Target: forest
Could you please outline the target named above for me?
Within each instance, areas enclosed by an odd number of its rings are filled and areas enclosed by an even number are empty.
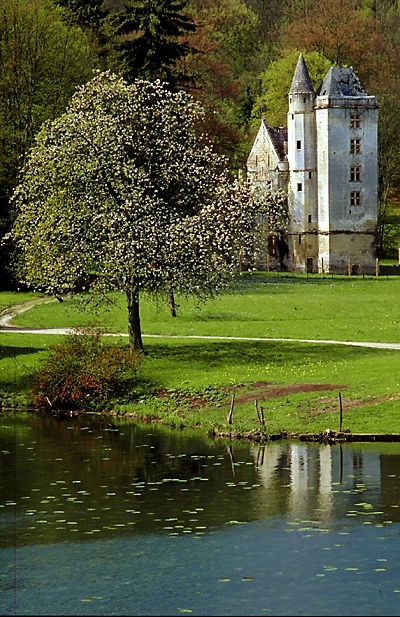
[[[330,66],[353,67],[367,92],[379,98],[379,194],[378,253],[380,257],[395,258],[400,241],[400,86],[400,3],[396,0],[0,0],[0,238],[9,230],[12,220],[12,195],[33,140],[44,122],[55,118],[64,112],[76,88],[92,79],[94,70],[120,73],[129,84],[138,79],[166,81],[171,90],[185,90],[204,105],[206,112],[206,129],[217,153],[227,155],[233,176],[243,169],[262,116],[273,127],[286,125],[287,95],[299,52],[304,53],[315,88]],[[0,281],[3,289],[12,287],[13,246],[4,242],[0,248]]]

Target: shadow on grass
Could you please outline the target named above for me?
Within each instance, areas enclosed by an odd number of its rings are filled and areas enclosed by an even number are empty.
[[[208,367],[223,367],[228,364],[240,364],[249,363],[262,364],[266,362],[282,365],[286,363],[297,366],[304,366],[305,360],[317,362],[332,362],[364,357],[370,358],[373,354],[389,353],[391,350],[382,350],[336,345],[289,343],[270,341],[266,342],[256,341],[252,342],[238,341],[221,342],[217,341],[199,341],[195,343],[173,341],[174,345],[168,345],[153,341],[145,343],[149,359],[169,360],[175,363],[190,365],[203,370]]]
[[[0,360],[8,358],[16,358],[17,356],[34,354],[47,350],[42,347],[22,347],[16,346],[0,345]]]
[[[285,273],[278,274],[274,273],[269,275],[261,273],[244,276],[236,281],[228,294],[237,295],[250,293],[253,295],[264,295],[268,288],[273,288],[275,293],[287,293],[287,287],[317,286],[328,287],[334,285],[341,285],[351,287],[356,284],[369,286],[383,280],[386,281],[388,277],[381,277],[377,279],[375,276],[357,276],[335,275],[326,275],[322,276],[317,274],[306,276],[294,276],[293,274]],[[397,276],[394,280],[398,280]]]
[[[30,384],[31,372],[28,374],[20,375],[22,374],[9,375],[8,379],[3,379],[0,383],[0,405],[5,395],[7,398],[14,397],[18,398],[26,396],[30,389]]]

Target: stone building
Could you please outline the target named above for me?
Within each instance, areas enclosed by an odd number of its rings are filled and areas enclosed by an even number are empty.
[[[331,68],[315,93],[303,56],[300,54],[289,93],[289,105],[287,127],[271,128],[262,122],[247,162],[248,181],[252,183],[269,185],[274,189],[280,188],[288,192],[290,223],[283,242],[273,241],[269,243],[269,262],[272,268],[283,266],[289,270],[303,272],[347,273],[350,267],[352,273],[375,273],[375,267],[378,185],[377,146],[378,106],[376,98],[366,93],[352,68]],[[285,256],[282,263],[282,249]]]

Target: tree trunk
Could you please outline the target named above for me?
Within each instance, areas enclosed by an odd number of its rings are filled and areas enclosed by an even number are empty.
[[[171,316],[174,317],[176,317],[176,310],[174,294],[172,290],[170,290],[168,296],[168,302]]]
[[[142,340],[139,307],[139,288],[133,277],[132,277],[130,290],[129,288],[126,293],[127,297],[128,313],[128,323],[129,341],[134,350],[138,352],[144,352],[144,348]]]

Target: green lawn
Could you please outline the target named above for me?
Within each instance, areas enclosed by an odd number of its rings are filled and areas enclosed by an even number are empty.
[[[362,279],[358,277],[321,278],[317,275],[305,277],[267,275],[257,274],[243,277],[232,293],[198,306],[193,300],[178,299],[179,306],[177,319],[170,317],[166,302],[156,303],[144,297],[141,301],[142,332],[149,334],[200,335],[291,338],[354,341],[400,342],[400,277]],[[96,321],[109,330],[122,333],[127,331],[127,318],[124,294],[113,294],[115,303],[95,316],[86,314],[78,310],[79,300],[73,299],[39,306],[15,319],[14,323],[24,326],[49,327],[76,326]]]
[[[41,297],[39,293],[31,292],[0,292],[0,312],[16,304],[18,304]]]
[[[223,426],[228,412],[231,393],[227,387],[244,384],[237,394],[233,428],[248,429],[255,427],[254,397],[263,405],[268,433],[283,430],[298,432],[338,429],[338,392],[342,393],[344,408],[344,426],[355,432],[400,432],[400,351],[371,349],[333,345],[269,341],[216,341],[192,339],[144,338],[148,354],[143,357],[134,402],[120,400],[115,409],[121,412],[132,411],[142,416],[156,416],[171,424],[210,427],[210,424]],[[158,306],[147,298],[142,301],[142,325],[145,333],[294,338],[312,339],[362,340],[400,342],[398,327],[400,320],[400,279],[324,278],[316,277],[267,276],[257,275],[243,277],[235,292],[199,307],[190,301],[181,301],[177,319],[170,318],[165,302]],[[48,343],[56,341],[58,337],[0,333],[0,388],[9,393],[17,393],[21,400],[27,395],[26,378],[45,356]],[[15,320],[20,324],[53,327],[71,326],[95,320],[77,309],[76,299],[36,307]],[[126,315],[123,296],[117,296],[116,306],[96,317],[106,328],[119,332],[126,331]],[[266,386],[251,386],[255,382],[267,382],[274,385],[326,384],[334,388],[320,391],[290,392],[269,399]],[[199,410],[184,401],[198,399],[208,400],[207,408]],[[155,397],[152,392],[164,387],[164,398]],[[241,403],[239,398],[247,392],[249,400]],[[118,343],[127,345],[127,338]]]

